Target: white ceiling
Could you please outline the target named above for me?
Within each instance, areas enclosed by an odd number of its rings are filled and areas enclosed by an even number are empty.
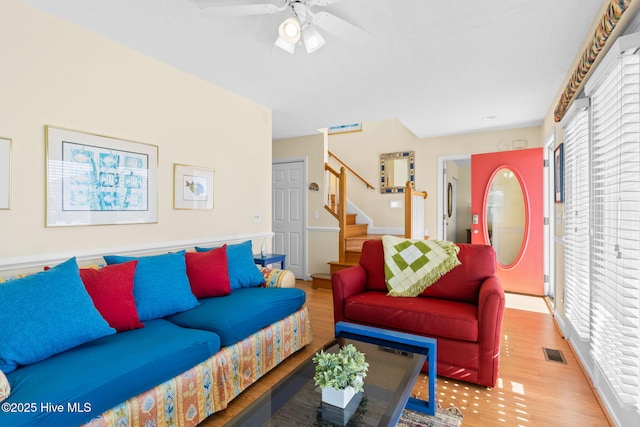
[[[288,12],[270,15],[214,18],[205,16],[197,4],[189,0],[23,0],[50,13],[273,109],[273,139],[313,134],[317,129],[334,125],[397,118],[420,138],[506,128],[539,125],[550,108],[602,4],[602,0],[343,0],[322,9],[354,24],[371,34],[365,42],[354,45],[323,32],[327,44],[314,54],[307,54],[300,45],[292,55],[274,46],[279,24],[288,16]],[[279,0],[222,1],[218,4],[248,4]]]

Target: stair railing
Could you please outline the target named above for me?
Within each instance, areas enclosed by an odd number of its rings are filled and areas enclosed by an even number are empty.
[[[414,190],[412,181],[406,182],[405,195],[405,238],[416,239],[424,239],[428,237],[424,234],[425,216],[425,205],[424,201],[428,196],[426,191],[419,192]]]
[[[329,172],[329,188],[327,204],[325,204],[325,209],[329,211],[338,221],[339,227],[339,245],[338,249],[340,262],[345,261],[346,245],[345,232],[346,234],[346,186],[347,182],[345,168],[342,166],[339,173],[325,162],[325,171]]]
[[[375,187],[369,183],[361,176],[350,167],[333,153],[329,150],[328,155],[333,158],[343,166],[356,177],[365,184],[368,189],[372,189],[375,190]]]

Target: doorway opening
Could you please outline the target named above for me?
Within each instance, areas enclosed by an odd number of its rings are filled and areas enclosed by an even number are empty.
[[[471,243],[471,155],[463,154],[464,155],[443,156],[438,158],[438,167],[440,172],[438,176],[438,212],[439,216],[437,234],[437,239],[448,240],[458,243]]]

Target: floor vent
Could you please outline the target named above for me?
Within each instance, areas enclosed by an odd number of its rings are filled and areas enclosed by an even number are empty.
[[[542,347],[545,356],[545,360],[555,362],[566,364],[566,361],[561,350],[553,349]]]

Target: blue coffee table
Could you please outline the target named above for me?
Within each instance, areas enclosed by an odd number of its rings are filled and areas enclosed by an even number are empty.
[[[436,343],[434,339],[343,322],[335,324],[335,338],[324,346],[324,352],[337,352],[341,346],[351,343],[364,353],[369,366],[369,373],[365,379],[364,390],[352,400],[353,405],[348,416],[349,425],[368,426],[396,426],[404,408],[433,415],[436,409],[435,383],[436,373]],[[312,356],[230,420],[225,426],[334,426],[336,416],[340,417],[340,409],[321,402],[321,391],[314,383],[315,364]],[[429,402],[410,397],[411,392],[426,360],[429,364]]]
[[[405,407],[411,410],[428,414],[429,415],[435,415],[436,410],[435,391],[435,381],[437,374],[437,363],[436,359],[437,347],[437,343],[435,339],[389,330],[344,322],[338,322],[335,326],[335,333],[336,337],[350,338],[416,354],[424,355],[428,363],[428,378],[429,400],[428,402],[415,398],[409,396]]]

